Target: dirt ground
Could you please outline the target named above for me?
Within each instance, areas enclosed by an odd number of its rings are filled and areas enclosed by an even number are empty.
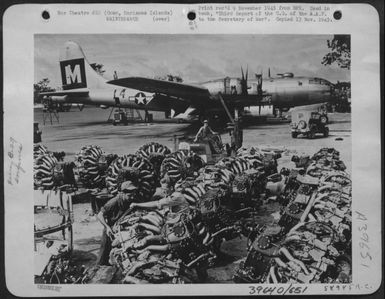
[[[153,140],[174,149],[174,135],[182,136],[195,134],[197,127],[189,124],[177,124],[163,119],[163,114],[154,113],[155,122],[151,124],[136,123],[125,126],[114,126],[106,122],[110,110],[102,110],[98,108],[85,108],[82,112],[74,110],[70,112],[60,113],[59,122],[47,123],[43,126],[43,114],[41,110],[35,110],[35,121],[39,122],[42,133],[43,144],[47,146],[50,151],[64,151],[66,155],[65,160],[70,162],[83,145],[93,144],[101,146],[104,151],[108,153],[124,154],[135,153],[140,146]],[[329,115],[330,136],[326,138],[321,137],[314,139],[299,138],[293,139],[290,133],[289,122],[271,121],[265,124],[249,126],[244,129],[244,146],[271,147],[287,150],[279,161],[279,167],[290,166],[290,159],[293,154],[305,154],[312,155],[322,147],[332,147],[340,151],[340,157],[347,167],[347,171],[351,173],[352,164],[351,143],[351,114],[345,114],[335,113]],[[73,258],[76,263],[88,267],[94,265],[98,254],[102,230],[102,226],[92,214],[90,202],[74,203],[74,251]],[[241,238],[226,242],[222,246],[222,250],[227,256],[216,267],[209,270],[209,282],[231,283],[234,270],[238,264],[246,255],[246,238]],[[259,222],[264,223],[273,221],[272,213],[276,212],[279,208],[278,204],[273,203],[262,207]],[[222,137],[223,142],[229,142],[229,136],[223,132]]]

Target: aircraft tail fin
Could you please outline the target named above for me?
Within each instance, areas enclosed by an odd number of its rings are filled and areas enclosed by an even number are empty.
[[[62,86],[63,90],[68,90],[86,88],[100,88],[107,81],[93,69],[90,64],[87,60],[81,47],[76,43],[72,41],[67,41],[64,46],[60,53],[60,67],[62,82]]]

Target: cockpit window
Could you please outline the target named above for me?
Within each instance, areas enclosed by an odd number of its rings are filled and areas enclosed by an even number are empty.
[[[320,82],[316,79],[318,78],[313,78],[315,79],[309,79],[309,84],[320,84],[317,82]]]

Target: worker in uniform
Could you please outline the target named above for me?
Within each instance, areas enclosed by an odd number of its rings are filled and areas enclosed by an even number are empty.
[[[158,209],[169,208],[171,213],[177,213],[189,206],[189,204],[182,193],[178,191],[175,191],[170,195],[160,199],[148,202],[142,203],[131,203],[131,208]]]
[[[201,140],[208,141],[212,135],[216,135],[217,133],[212,130],[209,126],[208,124],[208,120],[204,120],[203,125],[199,130],[195,137],[194,142],[196,142],[199,140]]]
[[[196,142],[199,140],[206,142],[208,142],[211,149],[214,153],[217,153],[219,148],[221,148],[221,144],[220,146],[219,143],[214,137],[219,134],[218,133],[213,131],[209,126],[208,121],[209,120],[204,120],[203,125],[199,130],[195,137],[194,142]]]
[[[108,201],[100,210],[97,216],[98,219],[104,227],[98,259],[97,263],[100,265],[108,265],[109,255],[112,247],[111,246],[113,235],[112,227],[126,212],[129,208],[135,197],[137,189],[131,181],[126,181],[121,184],[120,191],[116,196]]]

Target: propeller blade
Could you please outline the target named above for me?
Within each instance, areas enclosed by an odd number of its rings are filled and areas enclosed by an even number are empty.
[[[242,80],[244,80],[244,74],[242,66],[241,67]]]
[[[247,66],[246,72],[246,76],[245,79],[247,83],[248,77],[248,64]]]

